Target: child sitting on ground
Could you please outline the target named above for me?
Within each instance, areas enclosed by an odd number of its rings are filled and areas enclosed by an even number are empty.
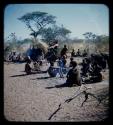
[[[25,70],[26,74],[31,74],[31,67],[30,66],[31,60],[27,59],[27,61],[25,65]]]

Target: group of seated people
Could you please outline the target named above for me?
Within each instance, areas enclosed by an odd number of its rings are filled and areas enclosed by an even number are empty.
[[[24,62],[25,60],[25,58],[21,53],[11,52],[10,53],[8,56],[8,57],[7,61],[14,62],[14,63],[19,62]]]
[[[68,72],[67,74],[67,78],[66,83],[62,86],[69,86],[70,87],[74,85],[72,84],[81,85],[80,74],[78,69],[77,68],[77,62],[76,61],[72,61],[71,64],[71,68]],[[64,72],[63,71],[64,64],[63,66],[63,64],[61,65],[60,63],[60,68],[58,68],[58,69],[54,67],[54,62],[51,62],[49,67],[47,71],[50,77],[56,77],[57,73],[59,73],[61,78],[62,77],[63,77]],[[28,59],[25,65],[25,70],[26,74],[32,74],[32,68],[30,66],[31,61],[32,60]]]
[[[54,65],[55,63],[56,62],[51,60],[49,63],[50,65],[46,72],[48,73],[50,77],[56,77],[56,76],[59,72],[60,77],[63,78],[65,73],[66,75],[67,73],[66,77],[67,77],[66,83],[61,85],[63,88],[63,86],[67,86],[72,87],[70,86],[76,85],[80,86],[83,83],[88,83],[101,82],[103,77],[102,76],[102,72],[101,74],[102,69],[106,69],[105,62],[104,60],[101,61],[101,65],[100,62],[97,61],[100,59],[98,59],[93,55],[92,54],[90,58],[86,58],[84,57],[82,62],[81,65],[82,68],[80,69],[82,70],[78,69],[78,65],[76,61],[75,62],[73,57],[70,58],[70,62],[69,67],[66,67],[66,62],[67,64],[66,58],[67,60],[66,53],[67,49],[66,48],[64,54],[62,51],[60,58],[59,56],[57,63],[58,68],[57,69]],[[25,65],[25,71],[27,74],[31,74],[32,72],[32,68],[30,66],[31,61],[32,60],[28,59],[26,64]],[[34,68],[38,70],[36,71],[40,71],[41,70],[40,67],[42,64],[42,62],[40,61],[36,61],[32,64],[34,64]],[[66,47],[66,46],[64,47],[65,49]]]
[[[78,48],[78,50],[75,54],[75,50],[73,49],[71,53],[71,57],[86,57],[88,54],[85,49],[84,51],[83,52],[82,54]]]
[[[87,60],[84,59],[82,64],[81,73],[82,78],[84,78],[84,82],[94,83],[95,82],[101,82],[102,80],[102,72],[101,74],[102,69],[98,64],[96,61],[91,63]]]
[[[89,80],[90,84],[92,82],[98,82],[102,81],[102,73],[101,73],[103,70],[104,72],[107,66],[108,63],[108,69],[109,67],[109,61],[101,54],[91,54],[91,56],[83,59],[82,63],[80,64],[82,65],[81,72],[81,76],[86,78],[84,79],[88,82]]]
[[[33,62],[33,67],[32,69],[30,65],[32,61],[29,57],[26,59],[25,70],[26,74],[30,74],[41,71],[40,66],[42,66],[42,61],[41,60],[39,61],[40,60],[34,61]]]

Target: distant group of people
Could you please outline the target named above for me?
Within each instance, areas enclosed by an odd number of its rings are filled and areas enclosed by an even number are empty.
[[[85,49],[82,54],[80,51],[80,49],[78,49],[78,50],[75,54],[75,50],[73,49],[71,53],[71,57],[86,57],[88,54],[86,50]]]
[[[81,71],[82,71],[81,73],[82,77],[85,77],[87,82],[89,81],[90,83],[93,82],[98,82],[102,81],[102,77],[103,79],[102,74],[101,72],[105,70],[108,64],[108,69],[109,67],[109,63],[108,59],[109,61],[109,57],[108,55],[100,54],[91,54],[91,56],[83,59],[83,62],[81,64],[82,66]]]
[[[24,62],[25,60],[24,56],[20,53],[13,52],[10,52],[9,56],[8,54],[8,57],[7,61],[14,62],[14,63],[17,62]]]

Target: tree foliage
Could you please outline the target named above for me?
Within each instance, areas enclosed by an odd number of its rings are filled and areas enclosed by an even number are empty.
[[[91,32],[87,32],[83,34],[86,39],[92,41],[94,41],[97,37],[97,35]]]
[[[48,25],[49,24],[54,24],[56,22],[55,19],[57,17],[47,14],[49,13],[43,12],[38,11],[36,12],[28,13],[19,18],[18,19],[25,23],[27,27],[31,32],[31,34],[29,35],[31,35],[35,38],[39,35],[40,35],[42,29]]]
[[[67,39],[66,38],[69,33],[71,33],[71,31],[62,26],[63,27],[56,26],[58,25],[54,25],[54,26],[46,28],[43,30],[42,31],[42,36],[43,40],[47,42],[54,41],[56,39],[61,39],[59,40],[63,39]]]

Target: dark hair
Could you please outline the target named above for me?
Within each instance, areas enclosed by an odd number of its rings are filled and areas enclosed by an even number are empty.
[[[54,66],[54,62],[50,62],[50,66]]]
[[[71,60],[75,59],[71,57],[70,60]]]
[[[76,67],[77,66],[77,62],[75,61],[73,61],[72,64],[73,67]]]
[[[31,63],[31,61],[27,56],[26,61],[27,63]]]

